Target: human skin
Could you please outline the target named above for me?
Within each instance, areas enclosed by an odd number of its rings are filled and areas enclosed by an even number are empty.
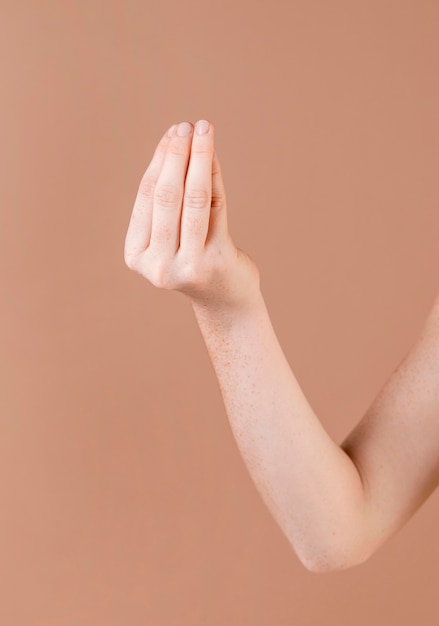
[[[217,377],[232,432],[250,475],[263,500],[302,563],[309,571],[322,573],[344,569],[363,563],[414,514],[439,483],[439,295],[435,299],[418,339],[380,390],[365,414],[340,446],[331,439],[311,407],[287,361],[274,331],[260,287],[259,271],[254,261],[234,244],[227,227],[227,204],[219,160],[214,147],[214,125],[210,122],[207,134],[198,135],[191,123],[174,124],[172,137],[164,134],[139,185],[124,244],[124,263],[157,287],[180,291],[189,298]],[[176,127],[189,129],[189,135],[178,136]]]

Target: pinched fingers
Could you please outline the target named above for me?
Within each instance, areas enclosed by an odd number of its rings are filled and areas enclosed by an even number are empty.
[[[199,120],[194,128],[192,124],[185,122],[174,126],[172,132],[163,136],[141,181],[132,214],[125,245],[125,259],[128,266],[138,271],[157,286],[199,293],[203,289],[212,288],[213,280],[228,256],[231,248],[227,230],[227,222],[224,186],[218,158],[214,149],[214,126],[205,120]]]

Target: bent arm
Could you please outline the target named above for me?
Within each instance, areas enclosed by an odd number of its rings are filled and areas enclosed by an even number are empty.
[[[416,341],[401,361],[379,392],[362,419],[343,442],[340,447],[353,458],[362,476],[365,492],[367,517],[365,527],[370,553],[374,552],[406,523],[439,484],[439,296],[437,296]]]
[[[217,376],[231,428],[250,475],[267,506],[302,562],[309,569],[318,571],[348,566],[366,558],[363,545],[364,529],[364,494],[360,476],[352,460],[328,435],[307,400],[290,368],[273,329],[262,294],[256,303],[245,312],[225,317],[193,304],[193,308]]]
[[[224,315],[192,302],[193,309],[218,379],[231,429],[251,477],[268,508],[305,567],[312,571],[321,572],[347,568],[365,561],[388,534],[394,531],[433,489],[439,448],[438,422],[438,364],[439,332],[425,333],[430,347],[419,347],[404,371],[394,375],[378,396],[385,402],[374,401],[372,412],[367,414],[343,445],[339,447],[324,429],[302,391],[287,361],[275,334],[262,294],[246,312]],[[426,384],[417,387],[410,372],[414,367],[420,379],[427,373]],[[418,469],[409,481],[409,487],[396,487],[407,479],[414,465]],[[436,425],[433,427],[433,405],[436,409]],[[411,400],[410,409],[404,409],[407,398]],[[417,447],[412,451],[414,435]],[[399,426],[394,418],[397,414],[400,419]],[[405,428],[400,429],[401,419]]]

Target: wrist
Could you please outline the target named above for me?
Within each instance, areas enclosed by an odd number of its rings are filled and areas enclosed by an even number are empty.
[[[238,303],[231,304],[221,301],[206,301],[190,298],[192,308],[200,326],[215,326],[228,327],[242,323],[258,314],[265,305],[261,291],[257,288],[252,295],[252,296],[242,300]]]

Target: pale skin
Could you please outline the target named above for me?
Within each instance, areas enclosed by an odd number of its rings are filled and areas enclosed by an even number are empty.
[[[164,133],[140,182],[124,244],[124,259],[129,268],[139,273],[157,287],[180,291],[189,299],[217,376],[229,422],[239,450],[254,483],[266,505],[303,565],[312,572],[330,572],[362,564],[389,538],[402,527],[439,484],[439,294],[435,299],[417,340],[382,387],[366,412],[340,446],[331,439],[311,407],[287,361],[273,329],[260,287],[259,271],[253,260],[233,243],[227,224],[227,204],[219,160],[214,147],[214,125],[209,121],[207,134],[198,134],[192,122],[174,124],[172,136]],[[176,133],[178,128],[190,130],[184,137]]]

